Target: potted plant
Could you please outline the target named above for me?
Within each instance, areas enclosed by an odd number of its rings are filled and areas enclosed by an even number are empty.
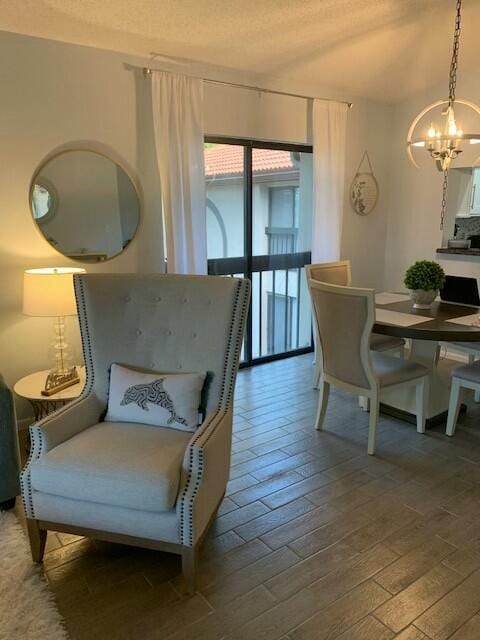
[[[404,284],[410,291],[414,308],[421,309],[430,309],[434,301],[438,294],[439,289],[443,288],[445,281],[445,273],[441,266],[435,261],[422,260],[416,262],[407,269],[404,280]]]

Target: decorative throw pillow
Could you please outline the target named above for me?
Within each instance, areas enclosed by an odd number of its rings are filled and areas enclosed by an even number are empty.
[[[200,422],[199,415],[202,391],[206,373],[170,374],[137,371],[117,364],[111,365],[108,409],[105,421],[142,423],[155,426],[168,427],[185,431],[195,431]]]

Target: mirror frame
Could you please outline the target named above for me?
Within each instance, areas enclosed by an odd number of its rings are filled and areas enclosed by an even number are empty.
[[[92,265],[105,263],[121,256],[127,251],[138,236],[141,227],[143,216],[143,208],[141,194],[139,186],[131,171],[127,168],[126,163],[118,158],[111,157],[117,155],[89,146],[80,145],[76,146],[65,146],[47,155],[43,159],[37,166],[30,182],[29,193],[29,207],[32,221],[36,230],[44,241],[53,249],[64,258],[84,265],[87,264]],[[55,205],[53,211],[40,220],[34,217],[32,202],[33,191],[39,175],[44,167],[50,162],[63,155],[81,151],[93,153],[110,161],[123,171],[129,179],[135,191],[138,207],[138,220],[135,232],[127,246],[118,253],[103,260],[96,262],[85,261],[77,257],[70,257],[64,253],[47,239],[41,228],[42,224],[41,220],[48,221],[56,214],[57,210],[58,198],[56,190],[52,184],[52,189],[55,195]]]

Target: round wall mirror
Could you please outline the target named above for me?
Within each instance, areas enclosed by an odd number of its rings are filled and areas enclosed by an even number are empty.
[[[136,235],[140,217],[140,202],[138,192],[132,179],[121,166],[106,156],[90,150],[68,150],[55,155],[42,164],[32,180],[30,191],[30,203],[33,218],[44,238],[57,250],[69,258],[88,263],[105,261],[121,253]]]

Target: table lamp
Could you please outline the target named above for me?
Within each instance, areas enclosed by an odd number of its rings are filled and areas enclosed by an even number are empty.
[[[67,345],[65,341],[64,316],[77,314],[73,283],[73,275],[79,273],[86,273],[83,268],[43,268],[25,270],[24,278],[23,313],[30,316],[45,317],[55,317],[55,366],[48,375],[42,395],[49,396],[79,382],[79,377],[75,366],[67,367]]]

